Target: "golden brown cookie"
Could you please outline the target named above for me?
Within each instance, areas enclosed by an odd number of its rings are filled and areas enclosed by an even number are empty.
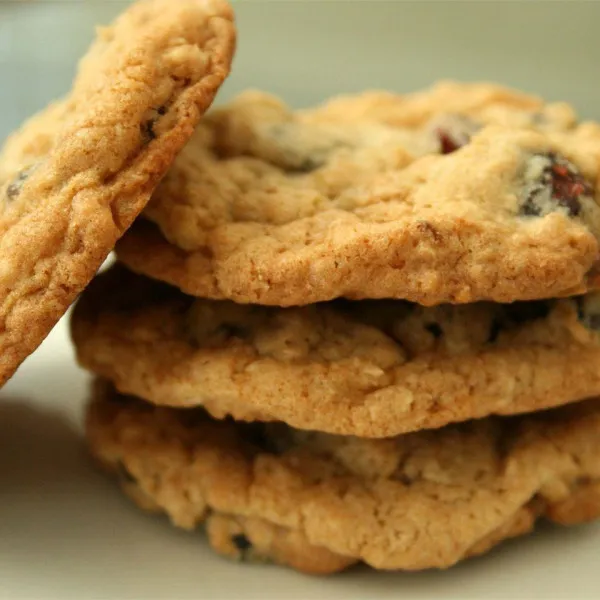
[[[283,421],[294,427],[367,437],[383,437],[483,416],[526,412],[600,395],[600,300],[593,294],[579,298],[497,305],[490,302],[464,306],[447,305],[426,308],[400,301],[338,301],[305,307],[287,309],[233,304],[227,301],[195,300],[168,286],[130,273],[120,266],[98,277],[87,289],[73,311],[72,332],[80,364],[115,383],[120,392],[133,394],[156,404],[186,407],[202,405],[218,419],[228,415],[240,420]]]
[[[121,259],[134,270],[175,285],[194,296],[270,305],[302,305],[339,297],[404,299],[427,305],[491,300],[497,303],[578,294],[597,285],[600,226],[597,185],[600,169],[600,126],[579,123],[566,105],[545,105],[540,99],[487,84],[443,84],[408,97],[376,92],[338,99],[316,109],[294,113],[277,99],[257,92],[247,93],[206,118],[154,194],[143,215],[155,224],[137,223],[116,248]]]
[[[174,525],[191,530],[205,521],[210,542],[219,553],[243,559],[268,559],[311,573],[335,572],[361,560],[378,569],[411,570],[448,567],[469,556],[485,552],[504,539],[529,532],[539,517],[567,525],[600,517],[600,406],[598,400],[522,417],[489,418],[383,440],[370,440],[294,430],[281,424],[244,424],[210,419],[204,411],[157,408],[135,399],[117,395],[108,383],[98,382],[87,420],[87,436],[93,455],[107,468],[120,476],[124,489],[142,508],[166,513]]]
[[[229,71],[235,40],[232,10],[224,0],[148,0],[135,3],[111,27],[100,29],[97,39],[81,62],[69,96],[32,118],[8,140],[0,156],[0,249],[2,256],[0,271],[0,384],[10,376],[25,357],[35,349],[100,266],[116,242],[144,206],[162,176],[186,141]]]

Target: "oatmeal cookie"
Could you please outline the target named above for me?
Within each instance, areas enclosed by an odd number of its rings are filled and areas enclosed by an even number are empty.
[[[492,414],[508,414],[532,411],[600,394],[600,298],[594,293],[575,298],[498,305],[494,303],[424,307],[400,301],[339,301],[286,309],[189,298],[170,286],[132,274],[120,266],[98,277],[83,294],[73,313],[72,330],[79,362],[86,368],[114,382],[120,392],[132,394],[156,404],[182,407],[203,406],[218,419],[230,415],[239,420],[283,421],[296,428],[367,437],[384,437]]]
[[[99,29],[97,39],[81,62],[70,94],[31,119],[8,140],[0,155],[0,249],[2,256],[0,271],[0,384],[7,380],[25,357],[35,349],[95,273],[116,242],[146,204],[152,192],[182,146],[187,142],[200,118],[229,71],[235,44],[232,10],[224,0],[146,0],[132,5],[111,27]]]
[[[370,93],[339,99],[316,109],[293,112],[276,98],[253,91],[208,115],[155,192],[143,216],[154,224],[138,222],[117,248],[120,259],[136,271],[172,283],[191,295],[247,303],[288,306],[308,304],[337,298],[403,299],[427,305],[482,301],[508,302],[578,294],[598,286],[600,208],[597,203],[600,160],[600,127],[592,123],[579,123],[566,105],[545,105],[542,100],[486,84],[443,84],[410,96]]]
[[[108,383],[99,382],[88,414],[87,435],[93,455],[108,469],[119,476],[124,490],[144,509],[167,513],[174,525],[190,530],[205,522],[211,545],[222,554],[245,560],[272,560],[309,573],[335,572],[361,560],[378,569],[411,570],[448,567],[468,557],[485,552],[504,539],[528,533],[540,517],[565,525],[587,521],[600,516],[600,408],[597,400],[527,416],[490,418],[384,440],[370,440],[294,430],[282,424],[249,424],[212,420],[202,409],[186,410],[157,408],[136,399],[118,396]]]

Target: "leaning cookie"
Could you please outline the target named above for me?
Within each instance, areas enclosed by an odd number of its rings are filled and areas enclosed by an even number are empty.
[[[119,396],[106,382],[98,382],[87,420],[87,434],[93,455],[110,470],[120,475],[124,489],[143,508],[167,513],[174,525],[190,530],[206,520],[209,540],[219,553],[246,559],[269,559],[308,572],[334,572],[361,560],[378,569],[419,569],[448,567],[469,556],[484,552],[505,539],[529,532],[539,517],[565,524],[583,522],[600,516],[600,405],[597,400],[524,417],[490,418],[384,440],[369,440],[293,430],[281,424],[249,424],[212,420],[204,411],[157,408],[130,397]]]
[[[0,248],[2,259],[0,270],[0,385],[11,375],[25,357],[35,349],[100,266],[116,242],[144,206],[159,181],[187,139],[228,73],[236,39],[230,6],[223,0],[146,0],[132,5],[111,27],[100,30],[96,41],[82,60],[70,95],[31,119],[9,139],[0,156]]]
[[[427,308],[400,301],[341,301],[288,309],[233,304],[229,302],[193,299],[168,286],[134,274],[119,266],[97,278],[83,294],[73,313],[72,331],[78,359],[84,367],[114,382],[120,392],[133,394],[156,404],[188,407],[201,405],[218,418],[230,415],[239,420],[282,421],[299,428],[366,437],[384,437],[484,416],[528,412],[600,394],[600,300],[593,294],[577,298],[498,305],[491,303],[462,306],[447,305]]]
[[[264,94],[248,93],[206,118],[154,194],[144,214],[155,226],[139,221],[117,247],[120,259],[138,272],[172,283],[193,296],[270,305],[302,305],[339,297],[404,299],[427,305],[488,300],[504,302],[578,294],[597,286],[600,226],[597,185],[600,161],[600,128],[593,124],[579,124],[565,105],[544,105],[541,100],[492,86],[454,84],[407,97],[370,93],[335,100],[314,110],[294,113],[279,101]]]

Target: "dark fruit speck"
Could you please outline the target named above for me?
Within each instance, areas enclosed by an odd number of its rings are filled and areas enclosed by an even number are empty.
[[[11,201],[17,198],[20,193],[24,183],[30,174],[33,168],[29,167],[22,170],[18,174],[6,189],[6,198]]]
[[[480,124],[474,121],[465,115],[455,114],[444,114],[435,119],[432,124],[433,130],[439,141],[439,151],[444,155],[449,154],[468,144],[471,138],[480,129]]]
[[[438,128],[437,133],[440,141],[441,153],[444,154],[448,154],[453,152],[459,148],[460,146],[448,133]]]
[[[233,535],[231,539],[236,548],[242,553],[252,548],[252,544],[245,535],[240,533],[240,534]]]
[[[156,138],[156,135],[153,129],[154,125],[154,120],[149,120],[142,123],[140,127],[143,139],[144,139],[145,143],[148,143]]]
[[[526,198],[521,210],[522,214],[526,216],[540,216],[562,207],[566,210],[569,216],[578,216],[582,210],[581,198],[585,196],[591,197],[595,194],[592,187],[578,171],[575,166],[564,158],[554,153],[549,153],[544,155],[536,155],[533,159],[535,166],[534,172],[530,175],[531,179],[527,191]]]

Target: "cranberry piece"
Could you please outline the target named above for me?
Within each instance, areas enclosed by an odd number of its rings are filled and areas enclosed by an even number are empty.
[[[439,129],[436,132],[438,136],[440,141],[441,151],[442,154],[448,154],[453,152],[462,146],[456,140],[451,137],[449,133]]]
[[[468,144],[472,136],[481,126],[469,118],[465,116],[457,114],[447,114],[436,118],[432,124],[433,130],[439,141],[439,149],[442,154],[449,154]]]
[[[522,207],[522,214],[529,216],[539,216],[552,212],[558,208],[565,208],[570,216],[578,216],[582,210],[581,198],[585,196],[592,197],[594,193],[592,186],[584,179],[575,166],[563,157],[553,152],[541,155],[535,155],[532,160],[533,167],[529,169],[525,179],[530,179],[525,200]]]

